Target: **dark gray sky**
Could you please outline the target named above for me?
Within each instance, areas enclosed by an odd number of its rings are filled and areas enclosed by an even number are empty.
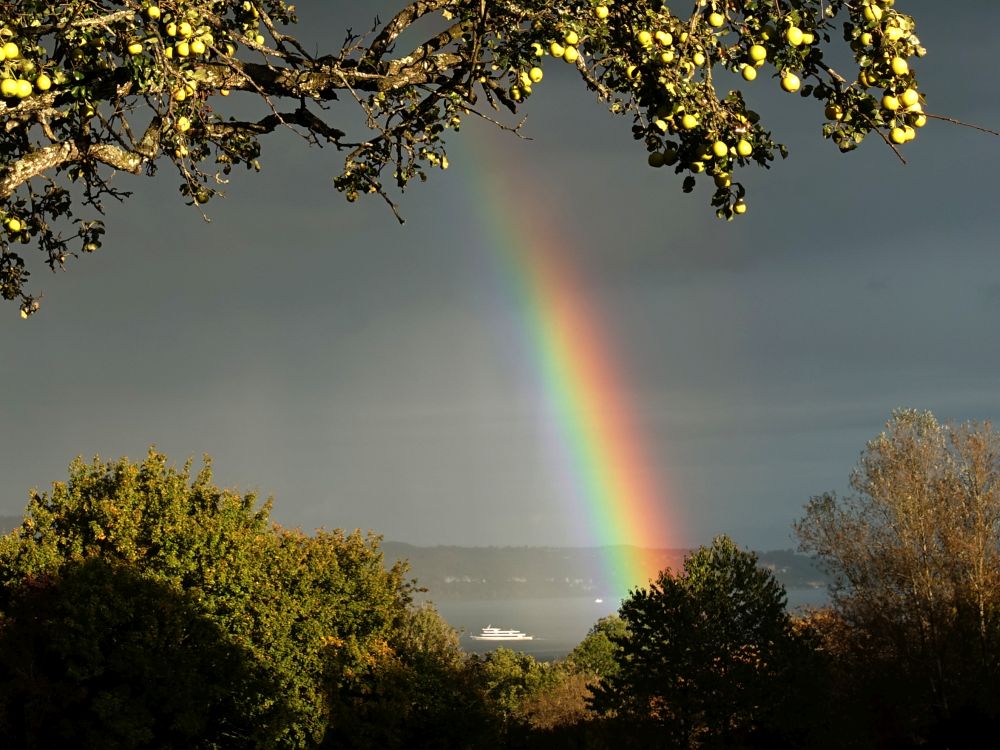
[[[20,512],[29,487],[47,488],[74,455],[140,458],[152,443],[178,461],[209,452],[220,483],[275,496],[275,518],[289,525],[372,528],[392,539],[420,544],[587,545],[573,497],[563,495],[545,456],[535,385],[506,338],[514,311],[483,270],[494,250],[475,186],[491,182],[486,165],[503,165],[505,183],[524,186],[513,199],[538,203],[569,246],[606,330],[669,513],[687,524],[661,531],[663,545],[693,545],[724,531],[758,549],[791,546],[790,525],[810,495],[844,487],[859,452],[897,406],[931,409],[942,420],[995,419],[1000,409],[1000,264],[996,184],[1000,139],[933,121],[907,149],[905,167],[875,138],[847,157],[819,137],[822,114],[817,104],[784,94],[764,75],[749,87],[749,97],[793,153],[786,162],[748,177],[750,212],[738,222],[720,223],[708,209],[706,189],[684,196],[673,173],[649,169],[625,119],[614,119],[553,61],[527,108],[529,142],[469,127],[452,140],[452,168],[403,196],[404,227],[375,199],[349,205],[331,188],[337,153],[311,150],[285,133],[266,140],[262,174],[235,178],[227,199],[209,205],[210,225],[182,203],[167,169],[155,180],[129,180],[137,198],[111,210],[106,248],[56,276],[35,275],[45,294],[43,312],[25,323],[12,305],[1,308],[0,513]],[[928,55],[917,67],[930,111],[997,128],[1000,121],[995,55],[1000,46],[1000,6],[992,2],[935,3],[898,3],[915,15]],[[349,25],[361,30],[375,5],[298,2],[305,36],[333,49]]]

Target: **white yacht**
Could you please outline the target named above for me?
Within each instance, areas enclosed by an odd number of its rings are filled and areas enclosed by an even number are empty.
[[[480,634],[470,636],[473,640],[488,641],[510,641],[533,640],[533,636],[524,633],[516,630],[502,629],[490,625],[481,629]]]

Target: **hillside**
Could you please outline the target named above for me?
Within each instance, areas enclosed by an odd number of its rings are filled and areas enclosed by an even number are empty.
[[[535,598],[579,596],[614,596],[607,573],[609,560],[620,559],[623,555],[640,557],[643,573],[648,579],[664,568],[679,569],[688,550],[672,549],[526,547],[471,547],[449,546],[422,547],[399,542],[386,542],[382,545],[387,565],[406,558],[410,566],[410,577],[415,578],[431,600]],[[824,586],[828,580],[809,558],[788,549],[758,553],[761,565],[771,569],[787,589]],[[22,519],[18,516],[0,515],[0,533],[6,533],[18,526]]]
[[[466,547],[450,546],[420,547],[398,542],[386,542],[382,545],[388,563],[404,558],[410,562],[410,573],[427,592],[428,597],[437,601],[460,599],[491,599],[581,596],[614,596],[607,573],[609,560],[618,560],[624,555],[642,557],[641,567],[645,578],[653,577],[663,568],[679,569],[688,550],[680,549],[568,548],[546,547]],[[759,553],[760,564],[772,570],[786,588],[825,586],[827,579],[808,557],[787,550]]]

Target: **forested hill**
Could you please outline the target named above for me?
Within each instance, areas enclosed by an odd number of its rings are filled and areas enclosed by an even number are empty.
[[[387,566],[400,559],[409,560],[411,577],[416,578],[431,600],[479,599],[564,596],[610,596],[606,581],[607,559],[638,555],[635,549],[537,547],[470,547],[448,546],[421,547],[399,542],[386,542],[382,545]],[[760,564],[774,571],[778,579],[788,588],[825,585],[827,579],[808,557],[786,550],[758,553]],[[679,571],[688,549],[649,549],[638,551],[645,577],[651,577],[664,567]],[[12,515],[0,515],[0,533],[6,533],[20,524],[22,518]]]
[[[623,554],[641,557],[644,576],[651,577],[663,568],[680,569],[688,549],[669,549],[627,550],[602,548],[417,546],[396,542],[384,542],[383,549],[388,563],[402,558],[410,562],[410,575],[428,590],[427,595],[432,600],[567,596],[611,596],[606,581],[607,559],[618,559]],[[788,588],[825,585],[827,579],[808,557],[786,550],[758,553],[760,564],[774,571],[778,579]]]

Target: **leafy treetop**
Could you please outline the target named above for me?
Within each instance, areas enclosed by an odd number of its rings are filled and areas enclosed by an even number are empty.
[[[205,643],[227,662],[212,674],[212,690],[232,682],[232,705],[225,709],[226,726],[236,726],[253,741],[219,745],[223,747],[308,747],[317,745],[335,718],[341,720],[369,675],[395,656],[390,641],[407,615],[411,589],[402,563],[386,569],[376,536],[319,530],[310,536],[270,523],[270,501],[258,508],[257,497],[215,487],[209,465],[192,477],[190,462],[180,470],[170,467],[165,456],[152,450],[141,463],[74,460],[67,481],[54,483],[50,493],[32,492],[21,526],[0,538],[0,721],[19,712],[25,691],[42,690],[49,677],[76,700],[104,702],[114,680],[103,675],[105,665],[123,657],[116,644],[122,628],[157,650],[136,673],[122,667],[121,675],[130,680],[171,655],[163,650],[177,638],[193,678],[203,659],[185,643],[184,626],[203,628]],[[36,703],[30,726],[71,734],[78,716],[50,700]],[[24,686],[24,675],[41,667],[23,667],[18,636],[19,632],[51,657],[37,657],[52,673]],[[143,625],[142,613],[151,607],[167,608],[161,620]],[[215,702],[197,713],[197,726],[211,725]],[[30,634],[37,629],[58,634],[58,642],[50,645]],[[81,608],[76,629],[59,626]],[[95,606],[120,612],[87,614]],[[170,711],[187,712],[191,706],[177,705]],[[118,722],[120,712],[112,712],[108,721]]]
[[[448,168],[443,136],[473,116],[516,132],[490,113],[502,107],[516,113],[556,58],[574,67],[587,87],[615,113],[628,115],[653,167],[672,166],[689,192],[700,175],[711,179],[713,207],[727,220],[747,210],[738,170],[753,164],[765,167],[783,150],[738,90],[727,90],[736,73],[747,84],[767,70],[779,78],[783,90],[819,100],[829,120],[822,131],[844,151],[852,149],[874,130],[894,149],[912,139],[927,119],[910,59],[924,54],[911,17],[896,10],[891,0],[698,0],[689,16],[677,13],[659,0],[414,0],[363,36],[351,34],[331,54],[313,55],[288,30],[296,20],[293,7],[278,0],[23,0],[2,5],[0,19],[0,295],[18,303],[24,318],[38,310],[21,244],[36,247],[52,270],[63,268],[70,256],[99,249],[105,227],[96,217],[104,197],[126,197],[109,179],[115,170],[151,175],[163,164],[177,170],[182,194],[195,206],[211,200],[235,166],[259,170],[260,136],[286,126],[314,145],[333,144],[344,156],[335,185],[351,202],[364,194],[380,195],[396,211],[392,195],[433,168]],[[835,37],[844,39],[853,58],[852,70],[835,71],[828,62]],[[232,91],[259,105],[258,116],[245,119],[224,98]],[[327,106],[339,99],[356,110],[356,125],[348,136],[345,109]],[[402,46],[400,37],[419,22],[420,44]],[[91,211],[89,218],[74,218],[74,203]]]
[[[798,732],[804,712],[795,697],[806,694],[801,669],[809,670],[809,643],[795,631],[786,609],[786,593],[771,571],[758,567],[756,555],[739,549],[730,538],[722,536],[687,556],[679,574],[664,569],[648,588],[634,589],[619,610],[621,626],[609,632],[616,664],[592,690],[591,708],[641,732],[648,730],[659,747],[756,747],[749,739],[766,731],[772,742],[761,746],[795,747],[789,736]]]

